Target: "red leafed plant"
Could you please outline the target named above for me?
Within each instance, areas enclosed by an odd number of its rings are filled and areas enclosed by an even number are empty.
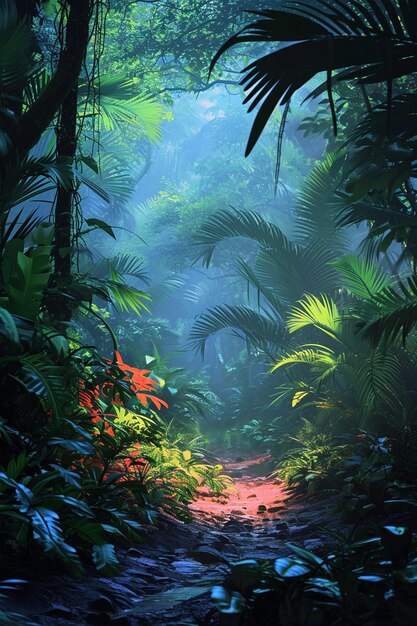
[[[132,366],[125,364],[119,352],[116,352],[117,366],[121,371],[126,373],[125,380],[129,380],[132,390],[143,406],[147,406],[149,400],[155,405],[158,410],[163,406],[168,409],[168,404],[160,398],[145,392],[153,391],[158,384],[157,382],[147,377],[150,372],[149,370],[141,370]]]
[[[158,382],[148,377],[150,370],[140,369],[127,364],[123,360],[119,352],[116,352],[116,364],[106,360],[109,366],[106,372],[108,377],[102,385],[96,385],[94,389],[87,389],[81,385],[79,396],[80,405],[88,410],[93,419],[102,416],[102,411],[100,407],[100,400],[105,400],[106,403],[116,404],[123,406],[124,402],[119,393],[115,392],[115,382],[121,382],[126,383],[132,393],[139,401],[143,406],[147,407],[150,401],[159,411],[162,407],[168,408],[168,403],[149,392],[153,392]],[[124,374],[120,378],[120,371]]]

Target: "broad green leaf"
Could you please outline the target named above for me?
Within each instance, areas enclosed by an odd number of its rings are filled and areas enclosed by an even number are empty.
[[[14,320],[12,315],[4,308],[0,307],[0,334],[7,338],[10,341],[14,343],[19,343],[19,334]]]
[[[296,578],[305,576],[310,574],[310,568],[298,561],[294,559],[290,558],[280,558],[275,560],[274,564],[274,568],[277,574],[282,578]]]
[[[97,570],[106,575],[112,576],[120,573],[120,569],[113,544],[104,544],[100,545],[94,545],[92,548],[92,557]]]
[[[111,226],[102,220],[95,218],[90,218],[85,220],[88,226],[96,228],[102,230],[112,237],[112,238],[116,239],[116,236]]]

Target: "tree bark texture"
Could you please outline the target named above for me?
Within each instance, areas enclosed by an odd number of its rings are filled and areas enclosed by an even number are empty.
[[[71,273],[72,216],[73,203],[75,190],[73,183],[68,189],[59,184],[58,186],[55,209],[55,245],[54,252],[55,274],[62,279],[68,278]],[[57,157],[60,159],[64,158],[72,164],[75,157],[77,145],[77,116],[78,94],[78,86],[75,85],[62,105],[60,122],[57,135]]]
[[[68,0],[69,12],[65,32],[65,44],[61,52],[57,68],[52,78],[45,89],[31,108],[26,111],[17,121],[11,120],[4,115],[0,120],[0,127],[10,138],[12,146],[10,157],[13,153],[21,159],[36,145],[42,135],[52,123],[55,116],[71,92],[77,84],[88,45],[90,22],[96,0]]]

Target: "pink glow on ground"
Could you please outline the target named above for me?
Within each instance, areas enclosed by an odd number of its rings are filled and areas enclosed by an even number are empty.
[[[227,474],[234,478],[234,483],[225,495],[219,496],[213,496],[206,487],[202,489],[199,497],[190,507],[196,518],[208,523],[218,524],[233,519],[254,524],[261,523],[262,521],[279,519],[280,512],[285,508],[284,502],[288,497],[288,493],[284,484],[273,477],[267,476],[255,477],[271,460],[270,455],[264,455],[240,462],[232,461],[223,463],[223,473]],[[260,505],[263,510],[259,510]]]

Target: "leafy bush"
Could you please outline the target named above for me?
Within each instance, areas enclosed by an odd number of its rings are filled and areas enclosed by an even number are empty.
[[[84,563],[91,563],[103,573],[117,574],[118,564],[114,548],[115,542],[140,541],[141,523],[153,521],[159,509],[164,508],[182,515],[177,503],[190,503],[201,483],[206,482],[216,489],[222,489],[227,483],[218,468],[207,466],[200,455],[180,450],[156,412],[167,404],[153,393],[158,383],[147,376],[150,372],[126,365],[118,352],[114,363],[100,357],[80,346],[74,355],[60,358],[61,366],[52,361],[45,367],[46,356],[37,352],[18,355],[20,372],[12,377],[22,388],[22,407],[32,411],[36,420],[2,418],[0,430],[0,449],[2,453],[0,468],[0,532],[4,557],[15,551],[27,553],[34,557],[46,556],[61,561],[71,573],[82,574]],[[68,391],[58,388],[70,371],[79,378],[77,384],[68,386]],[[10,355],[9,363],[13,364],[15,357]]]
[[[306,486],[308,493],[313,494],[323,485],[332,486],[331,478],[347,453],[347,444],[338,444],[335,437],[331,434],[322,432],[309,421],[304,420],[304,424],[294,437],[288,437],[296,445],[284,453],[284,457],[279,464],[279,469],[274,473],[291,486],[300,485]]]
[[[292,544],[287,544],[290,554],[270,562],[261,563],[249,558],[229,565],[230,572],[223,584],[212,588],[212,599],[220,612],[222,626],[249,626],[255,624],[285,626],[324,626],[332,624],[353,624],[371,626],[375,624],[413,624],[417,603],[416,593],[417,571],[416,545],[410,531],[407,527],[385,526],[380,528],[379,533],[358,540],[353,537],[340,537],[341,543],[333,552],[322,556]]]

